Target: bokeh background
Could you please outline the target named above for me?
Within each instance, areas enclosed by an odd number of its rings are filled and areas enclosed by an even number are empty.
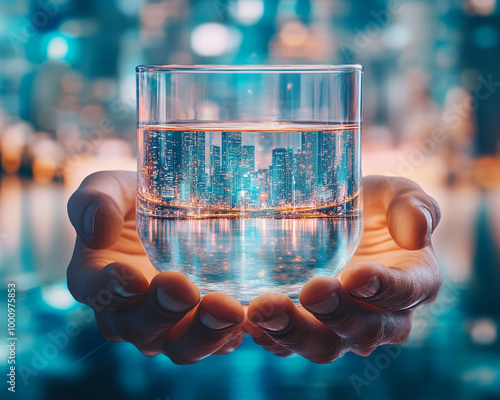
[[[500,86],[500,4],[495,0],[316,0],[85,0],[0,0],[0,274],[1,336],[6,335],[7,281],[17,283],[17,393],[9,397],[24,399],[170,399],[500,399]],[[103,169],[135,169],[135,65],[148,63],[181,64],[362,63],[365,68],[363,132],[363,172],[405,176],[420,183],[441,205],[443,217],[433,239],[446,278],[439,299],[417,313],[409,342],[402,346],[381,348],[365,359],[349,354],[332,364],[320,366],[295,356],[283,360],[263,351],[249,339],[232,355],[211,357],[193,366],[176,366],[164,357],[145,358],[132,345],[107,343],[101,338],[89,309],[75,302],[66,289],[65,274],[75,237],[66,215],[66,200],[86,174]],[[7,373],[7,347],[0,346],[1,373]]]

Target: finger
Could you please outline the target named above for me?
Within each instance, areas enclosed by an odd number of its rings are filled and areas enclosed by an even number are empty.
[[[108,315],[98,312],[94,312],[97,325],[101,334],[105,340],[113,342],[119,342],[124,340],[117,336],[110,324]]]
[[[393,266],[389,267],[373,262],[360,263],[346,268],[342,274],[342,286],[353,297],[366,303],[391,311],[407,310],[422,304],[434,301],[439,291],[442,281],[441,269],[433,252],[430,248],[425,248],[426,255],[410,253]]]
[[[68,288],[76,300],[88,305],[98,312],[113,312],[136,300],[148,290],[149,286],[149,282],[143,272],[142,268],[117,262],[109,264],[102,269],[89,263],[87,263],[79,257],[74,256],[69,265],[67,272],[67,276]]]
[[[217,355],[221,355],[228,354],[236,350],[241,344],[244,338],[244,331],[240,330],[231,336],[231,337],[220,349],[213,353],[213,354]]]
[[[80,186],[73,194],[68,202],[68,215],[79,237],[87,247],[94,249],[103,249],[112,246],[118,239],[122,230],[125,218],[134,213],[135,207],[136,177],[135,172],[119,171],[102,171],[93,174],[84,179]]]
[[[410,250],[420,249],[430,244],[431,236],[440,219],[440,210],[436,201],[424,192],[422,188],[414,182],[404,178],[381,176],[368,176],[363,179],[364,191],[364,205],[367,216],[381,214],[386,215],[386,223],[393,240],[402,248]]]
[[[151,342],[178,323],[183,317],[199,303],[200,295],[194,283],[185,276],[177,272],[167,271],[159,274],[152,280],[147,294],[139,301],[127,307],[109,315],[113,331],[117,336],[138,346]]]
[[[404,311],[395,313],[370,307],[356,301],[344,291],[340,282],[335,277],[317,277],[309,281],[303,288],[300,294],[300,303],[320,321],[357,348],[366,349],[389,343],[398,344],[407,341],[411,328],[411,311]]]
[[[212,292],[204,296],[195,312],[164,335],[164,342],[163,351],[175,364],[193,364],[218,351],[232,336],[244,319],[244,311],[240,303],[232,297],[223,293]]]
[[[263,329],[266,334],[276,343],[316,363],[326,363],[331,362],[341,356],[347,349],[343,340],[330,329],[318,321],[302,308],[297,308],[288,296],[281,294],[264,294],[254,299],[248,308],[247,316],[250,321]]]
[[[253,339],[256,344],[262,347],[266,350],[280,357],[285,357],[289,356],[294,353],[290,350],[282,346],[269,337],[263,330],[256,325],[252,324],[254,326],[251,330]]]

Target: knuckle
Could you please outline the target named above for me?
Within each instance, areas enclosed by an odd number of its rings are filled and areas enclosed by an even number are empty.
[[[385,332],[384,325],[379,318],[370,318],[370,320],[362,326],[363,327],[352,334],[348,339],[352,344],[358,347],[367,348],[375,347],[381,344],[385,336]]]
[[[395,268],[391,268],[391,272],[386,278],[379,292],[371,303],[378,305],[380,304],[384,309],[391,311],[397,311],[413,307],[425,300],[425,295],[423,296],[420,284],[410,275],[403,271],[392,271],[398,269],[394,267]]]
[[[341,355],[339,349],[335,347],[330,347],[324,351],[313,356],[309,357],[309,360],[317,364],[326,364],[334,362],[336,360],[341,357]]]
[[[113,342],[119,342],[124,340],[122,339],[115,334],[105,319],[103,319],[103,316],[99,317],[98,318],[96,314],[96,320],[98,328],[103,338],[108,341]]]
[[[306,329],[298,328],[291,325],[280,332],[268,332],[268,334],[274,341],[287,348],[296,348],[300,347],[307,341],[309,337],[309,333]]]
[[[390,342],[393,344],[401,344],[405,343],[408,339],[410,335],[412,326],[412,321],[410,316],[408,316],[406,320],[396,328],[396,332],[394,334],[394,339]]]
[[[69,265],[68,267],[67,274],[67,285],[68,289],[71,294],[75,299],[76,300],[81,303],[85,303],[84,302],[81,295],[81,285],[80,280],[76,279],[73,279],[72,274],[73,267],[74,261],[72,260]]]
[[[151,342],[154,338],[151,334],[151,332],[146,332],[137,324],[131,323],[133,324],[125,323],[119,319],[115,319],[114,324],[114,329],[119,337],[126,341],[131,343],[136,346],[143,346]]]

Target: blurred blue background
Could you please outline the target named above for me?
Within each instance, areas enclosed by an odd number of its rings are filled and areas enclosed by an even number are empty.
[[[6,335],[7,281],[17,283],[17,399],[154,399],[500,399],[500,254],[500,6],[496,0],[379,0],[370,2],[339,0],[171,0],[167,1],[131,0],[0,0],[0,274],[1,336]],[[349,354],[332,364],[320,366],[295,356],[287,359],[276,358],[246,339],[240,349],[230,355],[211,357],[193,366],[176,366],[164,357],[145,358],[132,345],[107,343],[101,337],[89,309],[75,302],[66,289],[65,272],[75,238],[65,212],[68,197],[86,175],[100,169],[135,169],[135,65],[148,63],[189,64],[363,63],[365,70],[363,133],[363,172],[406,176],[420,183],[440,204],[444,215],[433,241],[445,274],[443,289],[436,303],[417,312],[410,341],[401,347],[382,347],[365,359]],[[0,346],[1,373],[7,373],[8,347]]]

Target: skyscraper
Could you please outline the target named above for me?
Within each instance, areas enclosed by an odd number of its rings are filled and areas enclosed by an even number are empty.
[[[236,206],[237,200],[237,196],[239,185],[239,169],[241,162],[242,149],[241,142],[241,132],[222,132],[222,170],[226,175],[225,184],[226,182],[225,194],[229,204],[233,207]]]
[[[321,138],[321,132],[302,132],[302,144],[301,149],[305,156],[304,161],[304,165],[307,172],[307,179],[312,186],[313,186],[320,182],[320,178],[321,158],[320,154],[321,144],[320,142]]]
[[[206,197],[206,185],[205,162],[205,132],[195,132],[189,131],[182,134],[181,147],[181,154],[182,164],[180,178],[180,189],[182,189],[182,196],[184,202],[188,198],[190,203],[196,203]]]
[[[240,204],[253,204],[255,199],[253,195],[255,191],[256,181],[254,174],[255,168],[255,146],[246,145],[242,147],[241,164],[239,170],[239,191],[238,200]]]
[[[242,147],[241,170],[242,175],[249,174],[255,170],[255,146],[252,146],[246,145]]]
[[[205,156],[206,147],[205,136],[205,132],[195,132],[196,136],[196,182],[197,198],[205,200],[207,197],[206,189],[207,185],[206,178],[206,161]]]
[[[210,199],[212,204],[224,204],[224,180],[225,176],[222,171],[221,164],[221,149],[219,146],[211,145],[210,148]]]
[[[272,199],[272,204],[275,206],[282,205],[286,203],[291,203],[293,200],[293,171],[292,173],[293,151],[291,148],[278,148],[273,149],[272,162],[273,162],[272,169],[272,184],[273,188]]]
[[[174,132],[167,132],[151,130],[144,133],[149,137],[147,141],[148,147],[145,151],[146,159],[146,165],[144,166],[147,170],[150,177],[148,189],[150,193],[154,194],[166,202],[174,200],[175,192],[174,186],[175,182],[175,173],[174,156],[175,152],[174,141]]]
[[[295,200],[299,202],[303,202],[311,197],[313,185],[311,177],[311,172],[308,168],[308,155],[306,151],[299,151],[293,155],[293,172],[295,187]]]
[[[322,192],[322,201],[325,202],[335,201],[337,196],[339,180],[339,175],[340,167],[339,162],[341,159],[338,154],[339,150],[339,135],[337,135],[333,132],[329,131],[324,131],[322,137],[321,167],[322,185],[323,185]]]

